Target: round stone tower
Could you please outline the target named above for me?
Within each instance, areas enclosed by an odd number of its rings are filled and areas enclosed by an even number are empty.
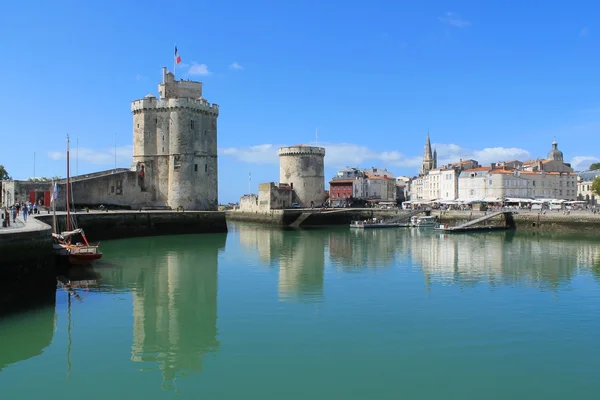
[[[281,147],[278,152],[280,160],[280,183],[287,183],[293,187],[295,194],[295,201],[304,207],[310,207],[312,201],[315,206],[320,205],[325,199],[325,193],[324,186],[325,182],[324,175],[324,164],[325,148],[305,145],[295,145],[297,146]]]

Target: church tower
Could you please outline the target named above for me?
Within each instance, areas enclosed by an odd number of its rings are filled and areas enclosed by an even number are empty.
[[[425,147],[423,159],[421,169],[421,174],[427,174],[431,170],[437,167],[437,151],[432,152],[429,133],[428,131]]]

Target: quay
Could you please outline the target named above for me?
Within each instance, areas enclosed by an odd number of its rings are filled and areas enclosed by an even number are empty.
[[[348,225],[354,220],[362,220],[372,218],[387,220],[393,219],[399,222],[410,220],[411,216],[420,214],[435,216],[440,223],[457,226],[496,213],[492,211],[428,210],[430,209],[416,210],[357,208],[342,208],[340,209],[290,209],[248,212],[236,210],[226,211],[227,219],[233,221],[244,221],[269,224],[278,226],[299,228],[308,227]],[[553,211],[542,213],[536,210],[519,210],[512,216],[515,229],[525,230],[574,232],[597,232],[600,228],[600,214],[583,211],[574,211],[569,214]],[[489,225],[501,225],[505,223],[503,213],[488,217]]]

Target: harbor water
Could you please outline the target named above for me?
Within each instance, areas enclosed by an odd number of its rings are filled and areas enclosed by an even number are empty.
[[[74,396],[89,399],[462,399],[596,399],[600,390],[600,244],[598,236],[544,234],[518,231],[471,234],[444,234],[426,229],[351,230],[347,227],[310,230],[285,230],[237,222],[229,226],[229,234],[181,235],[108,241],[101,244],[105,257],[92,268],[72,269],[68,276],[74,288],[58,287],[56,305],[0,319],[0,388],[3,399],[61,399]]]

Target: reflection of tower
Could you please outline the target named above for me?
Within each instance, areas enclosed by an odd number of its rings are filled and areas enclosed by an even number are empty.
[[[321,300],[323,295],[324,266],[325,244],[325,237],[316,232],[302,231],[287,231],[284,237],[284,244],[280,255],[279,284],[279,296],[280,300],[289,300],[293,298],[298,298],[304,301]]]
[[[132,348],[132,361],[157,363],[163,374],[163,385],[171,382],[175,378],[197,372],[202,370],[202,358],[205,353],[216,351],[219,345],[217,338],[217,260],[221,238],[205,236],[199,241],[191,237],[178,237],[176,241],[161,237],[162,246],[154,247],[151,258],[139,261],[144,263],[138,274],[137,287],[133,294],[134,333],[134,342]]]
[[[430,139],[429,132],[428,132],[425,146],[423,159],[421,169],[421,174],[427,174],[431,170],[437,168],[437,150],[432,151]]]
[[[271,229],[263,225],[243,224],[238,224],[233,229],[239,231],[240,244],[245,247],[252,249],[256,249],[258,253],[259,259],[262,263],[269,264],[273,264],[277,261],[280,249],[281,249],[284,235],[284,232],[280,229]]]
[[[304,206],[310,206],[312,201],[315,205],[321,204],[325,200],[324,179],[324,164],[325,148],[319,147],[300,145],[295,146],[285,147],[279,148],[280,166],[280,183],[287,183],[293,187],[297,202]]]

